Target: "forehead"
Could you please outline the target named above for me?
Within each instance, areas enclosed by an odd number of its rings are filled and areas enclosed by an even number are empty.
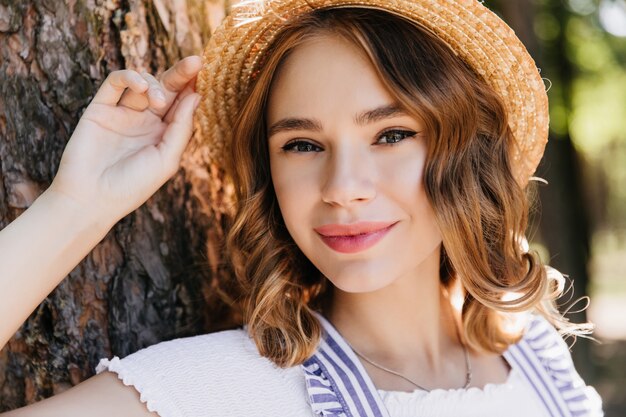
[[[378,76],[374,67],[362,50],[345,39],[336,35],[319,35],[306,41],[292,50],[279,67],[270,86],[267,109],[267,119],[270,124],[280,118],[291,116],[305,116],[314,113],[321,117],[325,114],[333,114],[337,115],[337,111],[350,109],[352,115],[358,110],[374,108],[394,101]]]

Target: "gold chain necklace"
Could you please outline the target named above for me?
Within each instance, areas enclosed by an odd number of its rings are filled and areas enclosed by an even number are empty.
[[[425,388],[420,385],[406,376],[401,374],[398,372],[385,367],[373,361],[355,349],[346,341],[346,342],[355,353],[360,357],[372,365],[380,369],[389,373],[397,376],[405,380],[418,388],[427,392],[430,392],[431,390]],[[461,389],[466,389],[470,386],[472,379],[472,373],[470,359],[468,350],[465,344],[461,339],[460,330],[459,332],[458,326],[455,321],[455,327],[458,339],[462,346],[464,351],[466,370],[466,380],[464,385]],[[447,300],[449,304],[449,299],[447,299]],[[451,303],[450,306],[451,309]]]

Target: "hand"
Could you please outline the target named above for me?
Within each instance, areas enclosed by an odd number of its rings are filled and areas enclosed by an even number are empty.
[[[181,60],[161,75],[160,80],[145,72],[141,74],[131,70],[112,71],[103,83],[81,117],[63,153],[58,171],[49,189],[54,194],[64,198],[69,198],[94,214],[115,222],[141,205],[175,174],[179,167],[182,154],[192,134],[192,116],[200,97],[194,92],[195,78],[202,65],[200,56],[191,56]]]

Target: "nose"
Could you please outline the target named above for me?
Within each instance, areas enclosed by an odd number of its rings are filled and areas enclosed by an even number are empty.
[[[365,202],[374,198],[376,194],[374,181],[375,169],[372,162],[365,153],[350,147],[346,147],[332,152],[327,161],[325,171],[323,186],[321,192],[323,201],[329,205],[346,207],[357,202]]]

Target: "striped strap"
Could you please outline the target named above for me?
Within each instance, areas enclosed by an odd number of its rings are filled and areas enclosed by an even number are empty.
[[[323,335],[315,354],[302,365],[305,375],[307,388],[312,409],[316,415],[322,416],[345,417],[390,417],[373,383],[355,354],[336,330],[325,318],[318,314],[317,316],[323,328]]]
[[[542,316],[534,316],[524,337],[520,342],[509,347],[503,355],[511,365],[519,369],[534,389],[551,417],[603,417],[601,399],[593,388],[586,385],[575,370],[568,347],[556,330]],[[310,404],[314,413],[319,416],[328,417],[390,417],[373,383],[355,354],[336,330],[325,318],[316,314],[323,328],[323,335],[315,354],[302,364],[305,375]]]
[[[601,401],[597,393],[593,388],[586,385],[575,369],[568,346],[553,326],[543,317],[536,315],[531,322],[523,339],[515,345],[511,345],[504,355],[510,364],[520,369],[543,403],[550,415],[554,417],[597,417],[603,415]]]

